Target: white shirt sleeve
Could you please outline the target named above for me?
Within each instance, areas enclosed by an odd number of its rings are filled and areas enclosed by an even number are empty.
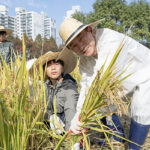
[[[80,113],[85,100],[86,94],[86,76],[82,75],[82,79],[80,83],[81,86],[80,93],[77,105],[77,112],[79,112]],[[84,76],[84,77],[83,78],[83,76]]]
[[[86,57],[87,58],[82,58],[84,59],[80,60],[80,67],[79,65],[81,75],[81,79],[80,83],[81,87],[80,93],[77,105],[77,112],[79,112],[80,113],[85,100],[86,96],[88,93],[90,87],[95,76],[95,72],[94,67],[93,67],[96,62],[95,58],[90,58],[90,59]]]

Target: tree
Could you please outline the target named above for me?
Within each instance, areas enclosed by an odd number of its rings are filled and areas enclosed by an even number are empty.
[[[139,0],[138,2],[134,2],[128,5],[127,5],[125,0],[96,0],[96,1],[93,5],[93,9],[94,11],[86,15],[84,15],[84,14],[77,12],[72,16],[78,20],[82,21],[85,23],[90,23],[99,20],[103,18],[106,18],[106,21],[100,23],[99,27],[103,27],[108,28],[115,30],[119,32],[125,33],[131,26],[133,23],[133,26],[130,31],[131,31],[129,36],[133,37],[133,38],[149,47],[150,47],[150,42],[149,44],[150,38],[150,4],[143,0]]]
[[[15,38],[14,37],[12,33],[9,35],[7,35],[7,40],[13,42]]]
[[[57,51],[58,49],[55,39],[51,36],[49,40],[49,50],[53,51]]]
[[[74,18],[84,23],[88,22],[87,21],[86,18],[86,14],[85,16],[83,12],[76,11],[72,16]]]
[[[43,45],[43,53],[41,54],[43,54],[49,51],[49,38],[48,40],[45,36],[43,42],[44,42]]]
[[[35,43],[37,47],[37,48],[41,50],[42,48],[42,38],[40,34],[38,34],[35,39]]]
[[[89,13],[87,20],[88,20],[88,23],[105,18],[106,18],[106,21],[101,23],[101,26],[104,27],[110,28],[117,31],[122,32],[124,32],[124,28],[123,28],[121,20],[121,16],[122,16],[126,9],[125,1],[123,0],[98,0],[94,3],[93,8],[94,8],[94,12]]]
[[[134,2],[129,5],[128,14],[128,22],[126,21],[124,21],[124,25],[127,26],[129,26],[129,22],[131,24],[133,24],[131,35],[133,38],[137,40],[146,45],[147,45],[147,44],[150,40],[150,14],[149,16],[150,12],[150,5],[143,0],[139,0],[139,2],[138,3]]]
[[[35,57],[33,50],[34,52],[33,46],[34,48],[34,42],[32,38],[28,38],[28,40],[26,41],[27,55],[28,55],[30,59],[31,58]]]
[[[34,42],[32,46],[32,54],[34,57],[38,57],[41,56],[43,49],[42,51],[43,47],[43,42],[42,38],[40,34],[39,33],[36,37]]]
[[[17,35],[16,38],[15,37],[13,41],[12,41],[14,45],[15,49],[18,54],[21,54],[22,52],[22,42]]]

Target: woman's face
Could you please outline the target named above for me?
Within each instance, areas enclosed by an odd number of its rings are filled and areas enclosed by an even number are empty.
[[[96,49],[96,42],[94,37],[92,28],[88,27],[82,31],[67,47],[72,50],[80,56],[95,56],[97,52]]]
[[[49,78],[53,80],[56,80],[60,77],[63,72],[63,68],[64,68],[62,64],[59,62],[51,61],[49,62],[48,62],[46,70],[46,73]]]

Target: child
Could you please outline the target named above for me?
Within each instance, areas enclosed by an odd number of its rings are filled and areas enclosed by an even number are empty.
[[[45,72],[45,81],[44,85],[45,85],[46,96],[47,106],[47,110],[45,114],[46,125],[50,128],[55,129],[57,133],[62,134],[62,130],[59,130],[56,126],[58,123],[62,125],[66,131],[69,130],[72,118],[73,118],[76,112],[76,107],[78,99],[79,93],[78,95],[77,84],[76,82],[68,73],[72,72],[76,65],[76,58],[74,55],[66,56],[57,60],[56,59],[58,58],[59,52],[49,52],[37,59],[34,64],[37,69],[40,62],[42,63],[43,69]],[[57,122],[56,118],[54,114],[54,101],[56,97]],[[79,149],[79,143],[77,143],[73,146],[77,149],[75,150]]]

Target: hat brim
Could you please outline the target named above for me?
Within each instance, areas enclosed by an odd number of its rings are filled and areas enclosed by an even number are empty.
[[[34,67],[38,73],[39,70],[39,66],[41,65],[42,67],[49,61],[57,58],[59,53],[60,52],[52,53],[54,52],[49,52],[41,56],[36,60],[35,61],[32,66],[29,70],[29,72],[31,75],[32,73],[33,75]]]
[[[64,73],[71,73],[74,69],[76,67],[77,61],[77,57],[71,52],[70,54],[70,49],[69,51],[66,47],[66,49],[63,53],[63,55],[59,55],[62,53],[60,52],[57,58],[57,61],[59,59],[64,61]]]
[[[60,54],[59,53],[58,59],[60,57],[64,57],[65,54],[68,54],[68,56],[74,55],[73,54],[72,50],[68,49],[67,47],[71,42],[71,41],[77,37],[79,33],[80,34],[85,28],[90,27],[94,28],[93,29],[100,23],[106,19],[104,18],[102,19],[101,19],[92,23],[86,25],[79,29],[69,40],[69,42],[68,40],[64,47]]]
[[[9,35],[13,32],[12,31],[11,29],[0,29],[0,33],[1,31],[5,31],[7,35]]]
[[[94,29],[98,24],[105,20],[105,18],[101,19],[92,23],[85,25],[77,31],[76,32],[67,42],[66,44],[65,42],[65,46],[67,46],[76,36],[77,38],[77,35],[81,33],[84,29],[90,26],[91,27]]]
[[[34,66],[36,70],[39,71],[39,66],[41,65],[42,67],[48,62],[55,59],[58,60],[58,56],[59,56],[60,52],[54,52],[56,53],[52,52],[49,52],[45,54],[38,58],[33,64],[29,71],[30,74],[33,74]],[[76,66],[77,60],[77,58],[73,55],[68,55],[68,53],[64,53],[66,54],[61,57],[59,57],[59,59],[63,61],[64,63],[64,72],[62,73],[66,73],[64,74],[72,72]]]

